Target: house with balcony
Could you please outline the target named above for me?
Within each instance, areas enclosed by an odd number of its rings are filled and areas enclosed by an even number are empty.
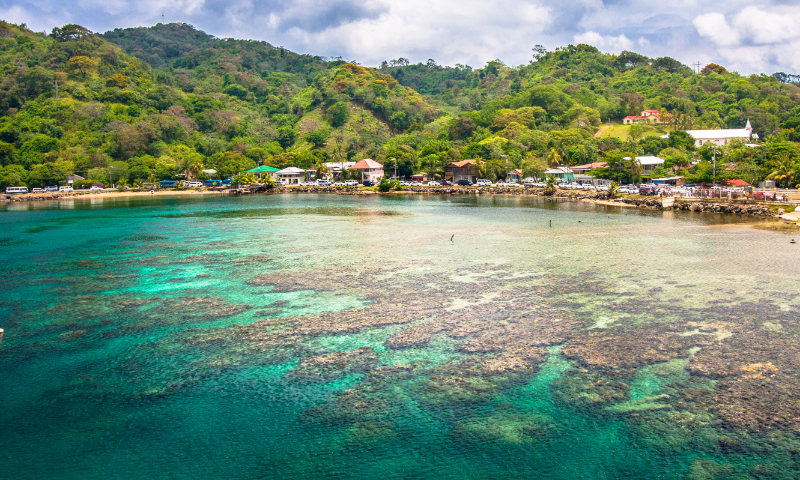
[[[383,165],[371,159],[363,159],[349,168],[352,170],[356,170],[361,172],[361,180],[375,182],[379,181],[384,175]]]
[[[445,180],[452,181],[454,184],[460,180],[469,180],[473,183],[477,182],[478,176],[476,165],[476,160],[471,159],[455,162],[451,162],[445,166]]]

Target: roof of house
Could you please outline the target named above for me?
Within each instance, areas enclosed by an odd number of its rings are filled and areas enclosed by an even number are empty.
[[[592,163],[570,167],[573,171],[578,170],[589,170],[597,168],[607,168],[608,164],[605,162],[594,162]]]
[[[328,168],[333,170],[337,170],[342,168],[347,169],[351,168],[357,162],[325,162],[324,165]]]
[[[640,165],[662,165],[665,161],[659,157],[651,156],[637,156],[636,158]],[[627,160],[630,160],[630,157],[623,157]]]
[[[573,173],[573,171],[569,167],[563,166],[552,168],[543,172],[546,174],[556,174],[569,173]]]
[[[250,170],[247,170],[248,173],[260,173],[269,172],[267,173],[274,172],[278,172],[280,169],[266,165],[263,165]]]
[[[473,164],[477,161],[474,159],[467,159],[469,160],[464,160],[456,162],[452,162],[446,165],[446,167],[458,167],[458,168]]]
[[[730,180],[726,180],[721,183],[725,184],[727,186],[749,186],[750,184],[743,180],[739,179],[732,179]]]
[[[644,114],[647,113],[652,114],[659,115],[660,111],[658,110],[645,110],[640,113]]]
[[[683,176],[674,176],[672,177],[668,177],[656,178],[651,181],[667,181],[678,180],[684,178]]]
[[[371,159],[365,158],[358,162],[353,165],[350,169],[378,169],[383,168],[383,165]]]
[[[304,174],[305,170],[295,167],[287,167],[277,172],[277,174],[281,175],[300,174]]]
[[[68,180],[82,180],[86,178],[76,174],[72,174],[67,177]]]
[[[686,132],[696,139],[732,138],[750,138],[752,131],[747,129],[717,129],[715,130],[686,130]]]

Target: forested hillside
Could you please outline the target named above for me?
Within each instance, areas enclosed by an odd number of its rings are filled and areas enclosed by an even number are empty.
[[[480,158],[481,177],[502,177],[512,165],[533,176],[552,164],[580,164],[603,160],[610,168],[593,173],[628,180],[639,172],[623,158],[647,153],[668,159],[662,174],[678,172],[697,182],[711,180],[708,148],[695,149],[685,134],[661,140],[653,128],[628,127],[624,136],[594,135],[601,126],[647,109],[659,110],[674,120],[663,129],[742,128],[748,118],[765,145],[755,149],[737,143],[716,156],[730,167],[716,176],[756,181],[771,175],[786,186],[800,182],[799,154],[800,90],[786,75],[744,77],[712,63],[698,74],[670,57],[652,59],[630,52],[609,56],[588,45],[567,46],[548,53],[539,46],[531,63],[512,68],[495,59],[481,68],[439,66],[433,60],[415,65],[399,58],[374,69],[347,62],[300,54],[262,42],[215,38],[184,24],[159,25],[149,28],[119,29],[100,35],[69,24],[46,35],[0,21],[0,116],[0,186],[60,184],[68,174],[77,173],[89,181],[133,184],[181,175],[198,176],[203,168],[215,168],[224,178],[259,164],[311,167],[327,161],[368,157],[384,162],[396,158],[401,176],[420,171],[439,176],[447,162],[460,158]]]

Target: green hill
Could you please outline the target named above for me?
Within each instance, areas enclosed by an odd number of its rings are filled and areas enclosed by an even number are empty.
[[[654,136],[660,129],[616,128],[595,139],[598,127],[649,108],[671,115],[669,129],[742,127],[748,118],[765,145],[755,149],[736,144],[717,154],[717,160],[736,166],[722,174],[756,181],[771,175],[786,186],[800,182],[799,154],[800,88],[787,82],[792,76],[741,75],[712,64],[699,75],[670,57],[652,59],[630,52],[609,56],[588,45],[567,46],[551,52],[537,51],[538,60],[513,68],[494,60],[479,69],[393,61],[375,69],[293,52],[264,42],[218,39],[184,24],[159,25],[149,28],[117,29],[99,36],[77,25],[66,25],[46,35],[0,21],[0,113],[0,187],[24,183],[33,187],[61,182],[74,172],[92,181],[132,184],[199,173],[200,167],[217,169],[220,176],[229,176],[260,163],[311,167],[325,161],[370,157],[383,162],[396,159],[401,176],[423,170],[432,175],[441,174],[444,163],[459,158],[480,158],[481,176],[502,177],[512,165],[528,175],[539,175],[548,163],[579,164],[602,160],[619,167],[627,155],[658,154],[669,160],[661,174],[681,173],[694,181],[708,181],[710,149],[695,149],[690,139],[676,135],[668,140]]]

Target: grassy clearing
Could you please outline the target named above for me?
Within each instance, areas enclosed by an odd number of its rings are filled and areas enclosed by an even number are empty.
[[[614,137],[623,140],[627,140],[630,131],[631,125],[615,124],[601,134],[601,138],[610,137]],[[669,127],[664,125],[651,125],[641,124],[644,131],[644,136],[660,136],[670,132]]]

